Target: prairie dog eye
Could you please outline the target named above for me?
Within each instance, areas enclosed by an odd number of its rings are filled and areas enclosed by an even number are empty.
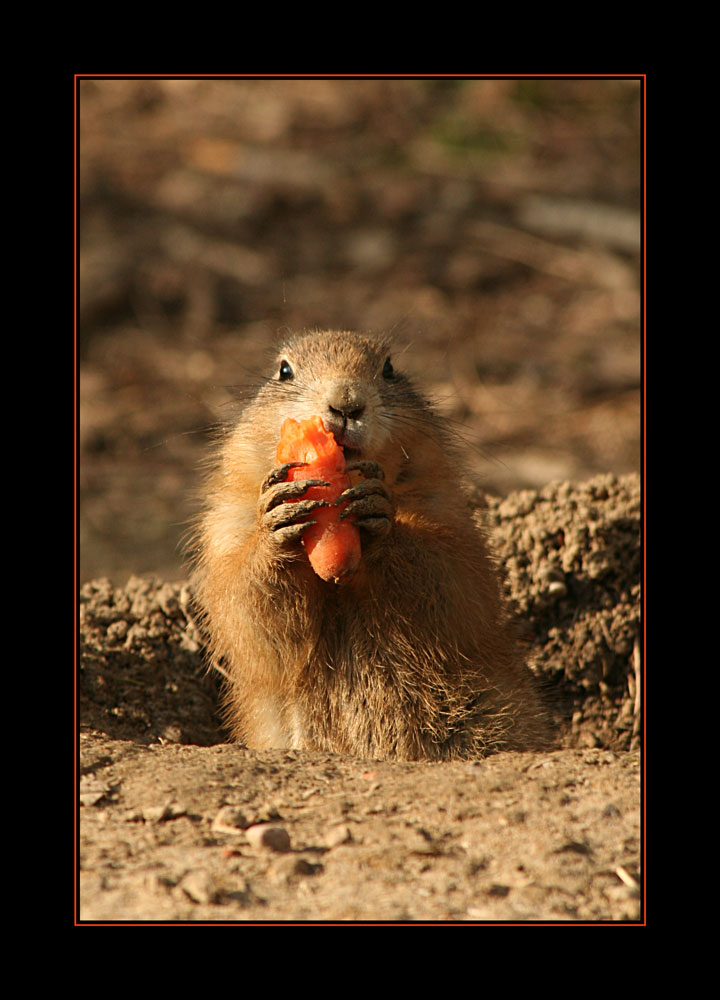
[[[287,381],[293,379],[294,375],[293,371],[290,365],[287,360],[283,360],[280,365],[279,372],[279,380],[283,381]]]
[[[394,370],[389,356],[385,361],[382,373],[383,378],[390,379],[394,377]]]

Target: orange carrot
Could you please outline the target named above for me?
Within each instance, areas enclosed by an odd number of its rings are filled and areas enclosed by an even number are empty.
[[[333,504],[344,490],[352,484],[345,470],[345,460],[342,447],[337,444],[331,432],[326,431],[319,416],[298,422],[291,418],[286,419],[281,428],[281,436],[276,453],[278,463],[305,462],[309,464],[289,470],[288,481],[311,479],[320,479],[331,484],[327,487],[310,487],[305,495],[304,499],[324,499]],[[324,580],[338,582],[357,568],[361,554],[359,529],[348,520],[339,521],[338,517],[343,507],[318,507],[307,516],[316,522],[303,533],[303,543],[314,571]]]

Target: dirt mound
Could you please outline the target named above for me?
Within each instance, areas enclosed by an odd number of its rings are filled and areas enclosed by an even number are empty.
[[[627,749],[637,747],[639,734],[638,648],[640,592],[640,488],[638,476],[604,476],[581,485],[552,484],[541,491],[517,491],[504,500],[489,498],[486,510],[500,564],[505,572],[508,596],[517,618],[519,635],[534,666],[544,680],[565,745]],[[200,638],[191,616],[191,595],[186,585],[134,577],[121,589],[106,580],[89,581],[81,590],[81,717],[84,725],[123,739],[212,745],[223,740],[217,716],[218,681],[204,670]]]
[[[639,476],[616,477],[609,475],[595,478],[584,484],[554,483],[538,491],[519,491],[502,500],[491,498],[487,509],[499,560],[506,574],[507,592],[517,616],[520,633],[541,676],[546,680],[562,721],[571,721],[565,744],[575,746],[605,746],[624,750],[638,745],[640,726],[640,656],[641,494]]]
[[[208,674],[203,661],[200,636],[190,616],[190,594],[187,586],[133,576],[124,588],[117,588],[107,579],[92,581],[82,586],[80,597],[80,717],[82,726],[103,731],[112,737],[144,743],[163,741],[208,746],[223,740],[217,717],[218,677]]]

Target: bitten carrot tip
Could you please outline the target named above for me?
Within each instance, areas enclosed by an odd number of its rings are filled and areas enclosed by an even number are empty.
[[[360,534],[357,527],[346,519],[340,520],[339,496],[352,484],[345,470],[345,461],[342,447],[338,445],[332,433],[326,430],[320,417],[315,416],[303,421],[287,418],[282,424],[281,435],[276,452],[276,460],[281,463],[298,462],[302,464],[289,470],[287,480],[323,479],[328,485],[310,487],[305,498],[325,500],[329,506],[316,508],[312,515],[315,522],[303,535],[303,543],[314,571],[325,581],[338,582],[356,570],[361,556]]]

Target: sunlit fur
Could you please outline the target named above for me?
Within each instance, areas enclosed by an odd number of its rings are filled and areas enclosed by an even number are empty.
[[[392,358],[396,374],[388,379],[381,374],[392,345],[383,339],[343,332],[320,332],[291,337],[280,349],[266,381],[221,445],[205,488],[205,509],[193,539],[195,590],[213,662],[228,675],[227,718],[233,737],[253,748],[287,747],[398,759],[475,757],[500,748],[527,749],[547,746],[548,733],[534,678],[514,648],[484,534],[470,508],[463,486],[461,455],[452,434]],[[363,556],[357,573],[339,585],[322,581],[311,569],[300,542],[284,549],[261,523],[258,508],[262,483],[273,467],[282,420],[318,415],[331,424],[339,401],[360,415],[344,431],[352,455],[381,465],[392,504],[392,528],[383,538],[362,532]],[[291,366],[292,379],[280,379],[281,361]]]

